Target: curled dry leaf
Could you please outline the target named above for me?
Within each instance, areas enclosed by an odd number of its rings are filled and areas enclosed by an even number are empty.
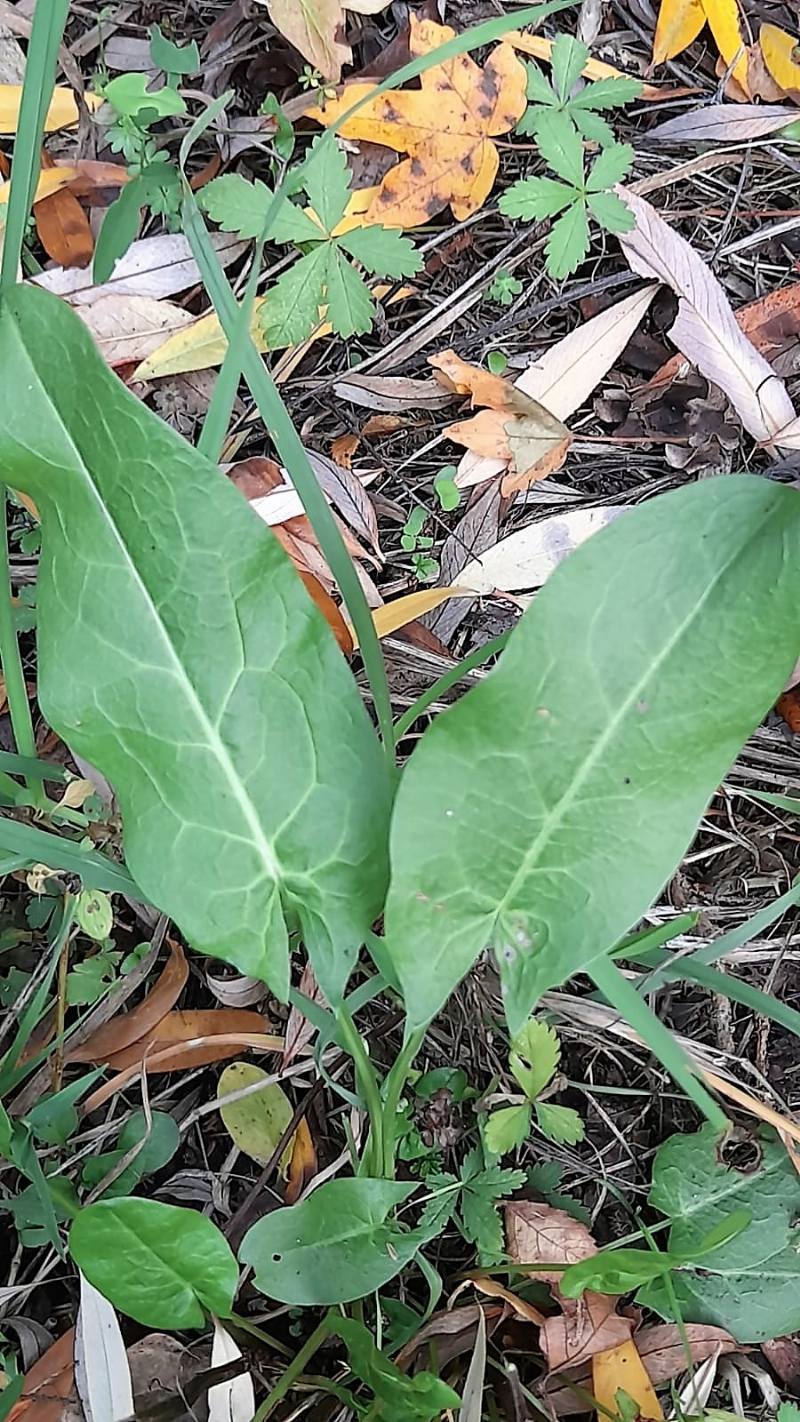
[[[540,1266],[528,1271],[530,1277],[547,1281],[562,1311],[559,1315],[546,1318],[540,1330],[540,1343],[551,1371],[583,1362],[597,1353],[616,1347],[630,1339],[633,1322],[616,1314],[616,1299],[587,1290],[579,1300],[562,1298],[558,1286],[558,1280],[565,1267],[597,1253],[597,1247],[587,1227],[565,1212],[544,1204],[528,1201],[508,1203],[505,1208],[507,1247],[509,1256],[515,1263]]]
[[[455,442],[466,446],[473,453],[483,458],[511,464],[512,473],[504,482],[502,493],[508,494],[552,473],[563,464],[572,436],[566,426],[546,407],[506,379],[494,375],[464,361],[449,350],[429,359],[441,379],[458,394],[470,394],[473,405],[482,404],[490,407],[469,419],[446,426],[444,433]]]
[[[291,1007],[286,1027],[283,1048],[283,1058],[284,1066],[289,1066],[311,1041],[318,1029],[294,1002]],[[311,1001],[327,1008],[329,1004],[317,981],[310,961],[304,965],[299,984],[299,993]]]
[[[317,1173],[317,1154],[306,1117],[301,1117],[294,1135],[288,1170],[288,1176],[285,1194],[285,1204],[294,1204]]]
[[[741,1350],[741,1346],[724,1330],[710,1325],[690,1323],[680,1327],[676,1324],[663,1324],[641,1328],[633,1335],[637,1350],[652,1385],[658,1387],[678,1377],[689,1369],[702,1363],[708,1358]],[[592,1390],[592,1363],[588,1361],[566,1374],[572,1387],[562,1385],[562,1377],[546,1381],[543,1393],[548,1411],[559,1417],[586,1412],[586,1402],[577,1389]]]
[[[325,126],[338,122],[354,103],[365,100],[358,112],[338,129],[342,138],[373,141],[410,156],[391,168],[384,177],[367,214],[368,222],[406,229],[426,222],[449,205],[457,220],[464,220],[481,207],[492,189],[500,161],[493,138],[511,131],[526,108],[526,72],[510,45],[501,43],[491,52],[482,70],[466,53],[429,69],[421,76],[419,89],[376,94],[374,84],[354,83],[339,98],[308,111],[310,116]],[[455,36],[453,29],[410,15],[410,53],[415,57],[425,55]]]
[[[266,1034],[269,1023],[260,1013],[244,1009],[216,1008],[169,1012],[147,1035],[107,1058],[107,1065],[116,1071],[123,1071],[129,1066],[138,1066],[144,1060],[148,1070],[164,1072],[183,1070],[192,1065],[203,1065],[233,1055],[227,1038],[236,1034]],[[270,1037],[270,1050],[281,1050],[282,1038]],[[225,1037],[225,1042],[215,1043],[216,1037]]]
[[[613,365],[631,338],[651,304],[657,288],[654,284],[644,287],[577,327],[559,342],[535,358],[514,383],[516,389],[542,405],[559,420],[566,420],[578,410]],[[470,452],[460,462],[455,481],[462,489],[481,482],[504,470],[507,463],[499,458],[490,459]]]
[[[636,218],[636,226],[631,232],[617,234],[628,264],[640,275],[666,282],[679,298],[678,316],[670,332],[671,339],[702,374],[724,391],[748,431],[758,440],[768,442],[794,418],[794,409],[784,385],[741,330],[722,287],[701,257],[682,236],[667,224],[647,201],[622,188],[618,189]]]
[[[73,1387],[75,1331],[73,1327],[60,1337],[25,1374],[21,1397],[10,1410],[7,1422],[22,1422],[23,1417],[29,1422],[60,1422],[64,1408],[65,1399],[69,1397]]]
[[[660,142],[677,144],[690,141],[707,142],[741,142],[768,136],[798,121],[797,111],[781,105],[731,104],[713,104],[687,113],[678,115],[657,126],[649,132],[648,138]]]
[[[188,965],[181,946],[177,942],[171,941],[169,959],[155,985],[144,999],[128,1013],[119,1015],[103,1025],[77,1047],[67,1047],[65,1055],[68,1062],[101,1063],[152,1033],[177,1001],[188,978]]]

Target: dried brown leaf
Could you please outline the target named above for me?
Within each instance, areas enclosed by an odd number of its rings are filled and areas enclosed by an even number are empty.
[[[189,969],[182,948],[177,942],[171,941],[169,958],[157,982],[146,997],[135,1008],[108,1021],[77,1047],[66,1049],[65,1057],[68,1062],[102,1063],[154,1032],[178,999],[188,978]]]

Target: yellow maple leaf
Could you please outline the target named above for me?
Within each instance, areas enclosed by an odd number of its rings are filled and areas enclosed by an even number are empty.
[[[660,63],[679,54],[696,39],[705,24],[709,26],[723,62],[746,96],[750,94],[748,75],[748,52],[741,30],[738,0],[662,0],[657,22],[652,62]]]
[[[794,95],[800,94],[800,40],[773,24],[763,23],[760,28],[759,44],[767,70],[777,85],[787,93]]]
[[[337,129],[343,138],[372,141],[410,156],[388,171],[366,215],[368,222],[396,228],[408,228],[424,224],[449,205],[458,221],[466,219],[483,205],[491,190],[500,164],[497,149],[492,139],[512,129],[526,108],[526,71],[511,46],[504,42],[495,47],[482,69],[466,54],[432,67],[421,76],[421,88],[373,95],[377,85],[360,82],[347,86],[339,97],[307,112],[325,127],[337,122],[357,102],[365,100],[361,108]],[[425,55],[455,36],[451,28],[411,16],[410,50],[413,56]]]

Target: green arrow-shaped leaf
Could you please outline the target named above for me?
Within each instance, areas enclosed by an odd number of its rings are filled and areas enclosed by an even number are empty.
[[[37,289],[17,287],[3,299],[0,352],[6,383],[0,416],[0,468],[7,483],[32,495],[42,514],[44,539],[39,585],[39,697],[46,718],[69,745],[107,775],[122,805],[127,861],[143,891],[178,923],[193,947],[232,962],[285,996],[288,988],[288,931],[300,927],[328,999],[339,997],[358,946],[382,903],[388,790],[382,755],[347,664],[277,541],[218,470],[134,399],[100,358],[87,332],[64,303]]]

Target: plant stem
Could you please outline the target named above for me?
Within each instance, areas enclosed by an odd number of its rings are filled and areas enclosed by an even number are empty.
[[[343,1004],[336,1010],[336,1019],[344,1046],[353,1058],[358,1085],[366,1105],[370,1124],[370,1133],[366,1147],[362,1154],[359,1173],[379,1172],[383,1162],[383,1112],[378,1079],[363,1041],[347,1008]]]
[[[395,745],[404,736],[416,720],[435,701],[472,670],[482,665],[492,656],[501,653],[511,635],[510,631],[499,635],[469,654],[441,676],[424,692],[415,701],[398,720],[394,728]]]
[[[303,1372],[311,1359],[332,1331],[327,1313],[322,1321],[310,1336],[289,1365],[279,1381],[255,1413],[252,1422],[266,1422]]]
[[[722,1135],[730,1128],[727,1116],[697,1077],[695,1069],[670,1032],[641,998],[634,987],[624,976],[609,956],[595,960],[587,970],[600,991],[610,1004],[644,1041],[686,1093],[709,1123]]]
[[[2,503],[2,530],[0,534],[0,632],[0,659],[5,680],[6,693],[12,726],[17,749],[21,755],[36,759],[36,749],[33,725],[16,631],[14,624],[10,577],[7,528],[7,499],[4,492]],[[43,781],[29,774],[25,780],[38,801],[43,792]]]
[[[418,1028],[408,1036],[386,1079],[385,1090],[385,1102],[383,1110],[383,1166],[382,1173],[386,1179],[393,1179],[395,1172],[396,1120],[400,1099],[407,1082],[412,1062],[420,1049],[425,1035],[425,1028]]]

